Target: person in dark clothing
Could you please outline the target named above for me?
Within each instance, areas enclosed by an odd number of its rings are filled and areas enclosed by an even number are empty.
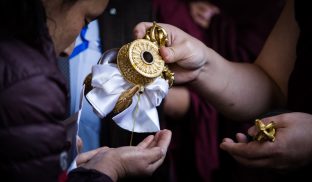
[[[170,36],[169,47],[165,47],[160,50],[162,56],[167,63],[171,63],[171,68],[175,75],[176,84],[190,82],[189,85],[220,111],[236,120],[254,119],[269,111],[282,108],[290,111],[261,119],[266,123],[274,120],[276,130],[275,141],[260,143],[256,141],[249,141],[247,136],[241,133],[237,134],[236,141],[226,137],[219,147],[230,153],[237,161],[248,166],[270,169],[278,171],[279,180],[302,180],[310,175],[311,168],[312,142],[311,138],[312,118],[312,113],[310,105],[312,101],[311,91],[312,87],[308,82],[311,78],[311,50],[311,29],[309,23],[311,18],[306,1],[288,0],[279,19],[264,45],[260,54],[254,63],[237,63],[228,61],[201,42],[175,27],[163,24]],[[142,37],[149,23],[141,23],[135,29],[137,37]],[[249,131],[249,135],[254,136],[257,132],[253,126]],[[284,173],[278,170],[291,170]]]
[[[65,79],[57,66],[56,57],[73,42],[83,26],[101,13],[107,4],[107,0],[92,0],[88,1],[76,0],[2,0],[0,4],[0,17],[2,24],[0,30],[0,140],[1,147],[0,152],[0,177],[12,181],[114,181],[127,175],[145,175],[153,173],[163,162],[167,148],[170,142],[171,132],[167,130],[163,130],[154,135],[148,136],[136,146],[115,148],[104,147],[78,155],[77,160],[78,168],[67,174],[66,156],[69,148],[66,138],[66,127],[61,123],[66,117],[68,102]]]

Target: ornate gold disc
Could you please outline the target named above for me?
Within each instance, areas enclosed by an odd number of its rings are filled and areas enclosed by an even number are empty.
[[[158,48],[159,47],[150,41],[143,39],[137,39],[130,44],[129,49],[129,59],[131,63],[135,69],[137,71],[144,76],[150,78],[155,78],[161,75],[162,72],[164,68],[164,62],[159,54]]]
[[[152,82],[156,78],[161,75],[163,71],[165,66],[164,62],[159,54],[158,46],[148,40],[142,39],[138,39],[125,45],[119,50],[117,58],[117,64],[124,78],[131,83],[135,85],[139,84],[144,86]]]
[[[129,49],[130,43],[121,47],[121,48],[118,53],[117,58],[117,65],[121,73],[126,80],[131,83],[135,85],[146,85],[152,82],[153,82],[154,78],[150,78],[142,76],[139,72],[137,72],[131,64],[129,57],[128,51]]]

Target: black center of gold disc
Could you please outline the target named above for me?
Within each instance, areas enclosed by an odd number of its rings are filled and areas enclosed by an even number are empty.
[[[151,53],[146,51],[144,52],[143,53],[143,57],[144,61],[150,64],[153,62],[153,57]]]

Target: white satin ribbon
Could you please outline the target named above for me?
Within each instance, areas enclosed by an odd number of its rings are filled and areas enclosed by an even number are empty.
[[[160,130],[159,121],[158,115],[156,107],[159,106],[163,98],[167,95],[169,87],[167,81],[160,77],[158,77],[150,84],[145,87],[142,94],[137,93],[133,96],[131,105],[123,111],[112,118],[118,126],[127,130],[132,131],[134,126],[134,132],[142,133],[145,132],[155,132]],[[102,64],[96,65],[92,67],[92,85],[93,89],[85,96],[91,104],[98,115],[102,118],[104,117],[112,111],[118,99],[122,92],[129,89],[132,85],[124,79],[118,69],[116,64],[107,63],[109,64]],[[135,120],[135,127],[134,125]]]

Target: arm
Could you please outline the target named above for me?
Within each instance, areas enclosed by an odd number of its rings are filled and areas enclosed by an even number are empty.
[[[189,90],[185,87],[174,87],[170,89],[169,90],[168,94],[165,98],[164,103],[164,109],[165,114],[172,118],[177,119],[179,119],[183,117],[187,112],[189,108],[190,104],[190,95]]]
[[[171,68],[175,75],[176,83],[190,82],[190,85],[211,103],[220,111],[227,115],[236,119],[247,119],[260,114],[269,108],[278,105],[285,104],[285,80],[287,80],[294,63],[294,48],[298,35],[298,28],[291,13],[293,13],[292,4],[288,4],[286,7],[255,64],[232,63],[228,61],[196,39],[188,35],[175,27],[168,25],[163,25],[169,35],[169,47],[163,47],[160,51],[162,56],[167,63],[171,63]],[[144,33],[146,28],[152,24],[146,23],[141,23],[135,29],[135,33],[137,37],[141,37]],[[283,31],[285,29],[289,32]]]

